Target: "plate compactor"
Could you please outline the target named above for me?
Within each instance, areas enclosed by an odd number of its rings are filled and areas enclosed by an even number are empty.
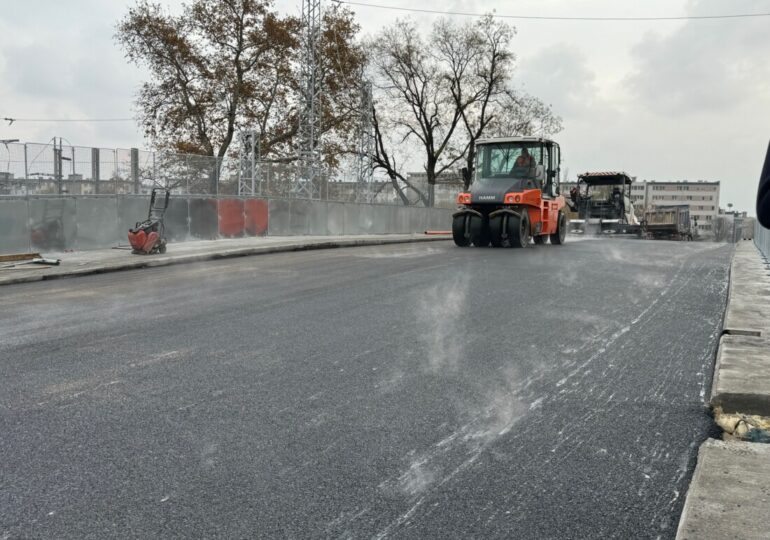
[[[151,195],[148,217],[144,222],[137,222],[135,227],[129,230],[128,235],[129,242],[132,248],[132,253],[144,255],[166,252],[166,243],[164,216],[169,204],[170,191],[166,190],[153,189]],[[159,199],[158,197],[159,192],[163,194]]]
[[[564,244],[567,228],[566,218],[564,213],[565,199],[560,194],[560,146],[553,141],[539,137],[510,137],[485,139],[476,142],[476,158],[473,183],[468,191],[459,194],[457,200],[459,208],[453,215],[452,233],[455,244],[461,248],[472,244],[477,247],[528,247],[531,238],[535,244],[543,244],[548,240],[554,245]]]

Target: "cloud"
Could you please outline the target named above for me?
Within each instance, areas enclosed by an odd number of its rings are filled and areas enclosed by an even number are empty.
[[[630,50],[636,67],[626,79],[627,90],[647,107],[659,114],[686,114],[730,110],[741,102],[768,91],[768,79],[770,75],[770,65],[767,61],[767,53],[770,49],[770,36],[766,18],[751,19],[693,20],[685,22],[679,30],[664,37],[650,31]],[[717,0],[695,0],[688,4],[687,15],[710,15],[726,12],[726,4]],[[734,0],[729,3],[729,13],[755,13],[765,11],[768,3],[756,0]]]
[[[557,114],[574,117],[583,116],[590,113],[597,106],[599,101],[595,75],[588,67],[586,57],[582,51],[565,43],[559,43],[544,48],[532,55],[521,60],[516,78],[528,93],[536,96],[546,103],[552,105]]]
[[[133,116],[133,98],[142,76],[142,70],[127,65],[120,50],[113,41],[114,25],[127,7],[104,2],[90,1],[81,3],[76,11],[61,3],[44,3],[33,9],[29,4],[9,3],[0,24],[0,115],[20,118],[125,118]],[[53,136],[62,136],[75,144],[109,146],[128,146],[141,145],[141,135],[133,122],[111,123],[17,123],[0,127],[0,135],[24,140],[45,142]]]

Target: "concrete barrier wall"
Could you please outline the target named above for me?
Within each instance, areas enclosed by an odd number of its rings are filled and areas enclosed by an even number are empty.
[[[263,235],[280,236],[306,235],[327,236],[373,234],[419,233],[428,229],[447,230],[451,224],[451,210],[290,199],[172,197],[166,216],[166,232],[171,242],[201,239]],[[32,251],[55,252],[71,249],[83,250],[103,248],[127,244],[127,231],[148,217],[149,196],[83,196],[0,199],[0,253]]]
[[[76,245],[77,225],[77,204],[75,198],[43,198],[41,199],[29,199],[28,204],[28,222],[31,250],[36,251],[62,251],[66,249],[75,249]],[[104,199],[105,204],[114,204],[114,200]],[[87,246],[80,249],[88,249]]]
[[[11,253],[28,251],[30,248],[30,238],[28,222],[28,205],[26,200],[0,200],[0,253]]]
[[[79,250],[111,247],[115,245],[115,241],[119,234],[118,221],[117,199],[89,198],[75,198],[75,249]]]

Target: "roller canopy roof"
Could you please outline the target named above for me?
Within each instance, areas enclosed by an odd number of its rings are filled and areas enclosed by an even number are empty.
[[[543,137],[527,136],[518,136],[516,137],[502,137],[478,139],[476,142],[477,145],[501,143],[534,143],[557,144],[552,140]]]
[[[592,185],[610,185],[622,183],[627,185],[632,184],[632,180],[625,172],[615,171],[604,171],[600,172],[589,172],[579,175],[579,180]]]

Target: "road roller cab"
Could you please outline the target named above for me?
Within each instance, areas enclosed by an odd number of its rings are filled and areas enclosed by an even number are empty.
[[[565,239],[567,224],[563,209],[565,205],[564,197],[560,195],[560,149],[558,144],[551,140],[539,137],[509,137],[480,140],[476,142],[476,158],[473,179],[470,189],[459,194],[457,200],[459,207],[453,218],[452,234],[456,245],[462,247],[473,245],[479,247],[526,247],[532,238],[535,244],[543,244],[548,238],[552,244],[562,244]]]

